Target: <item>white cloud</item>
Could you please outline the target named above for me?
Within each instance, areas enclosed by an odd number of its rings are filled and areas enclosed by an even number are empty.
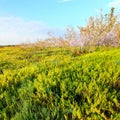
[[[109,8],[110,7],[119,8],[120,6],[120,0],[114,0],[108,3]]]
[[[62,3],[74,1],[72,0],[59,0],[58,3]]]
[[[2,45],[17,44],[31,42],[35,42],[39,39],[43,39],[48,37],[48,31],[57,32],[58,32],[59,35],[62,31],[62,29],[58,28],[53,28],[46,25],[43,22],[39,21],[26,21],[23,19],[18,17],[14,17],[10,16],[11,17],[0,17],[0,45]]]

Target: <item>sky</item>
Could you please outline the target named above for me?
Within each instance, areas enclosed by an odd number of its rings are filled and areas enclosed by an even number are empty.
[[[100,11],[101,8],[104,14],[105,13],[109,13],[111,7],[115,7],[116,13],[120,11],[120,0],[0,0],[0,45],[8,45],[24,43],[32,43],[42,39],[44,39],[48,37],[48,32],[51,32],[53,35],[58,36],[65,34],[65,30],[69,25],[74,27],[81,26],[85,26],[86,23],[89,17],[99,15]]]

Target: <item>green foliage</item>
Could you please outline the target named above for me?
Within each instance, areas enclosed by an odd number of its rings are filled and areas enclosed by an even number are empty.
[[[75,57],[71,52],[73,50],[62,48],[47,48],[42,50],[38,49],[31,49],[27,48],[25,49],[17,47],[8,47],[4,48],[0,48],[0,68],[3,72],[3,74],[0,74],[0,120],[37,120],[76,120],[83,119],[81,120],[106,119],[113,119],[117,120],[120,119],[120,91],[119,87],[120,83],[120,48],[109,49],[105,50],[101,48],[95,52]]]

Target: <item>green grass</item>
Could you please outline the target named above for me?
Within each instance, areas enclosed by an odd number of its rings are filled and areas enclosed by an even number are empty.
[[[15,47],[4,47],[0,49],[0,69],[2,69],[5,74],[0,74],[0,120],[55,120],[101,120],[105,119],[118,120],[120,119],[120,48],[116,48],[97,51],[93,53],[84,54],[74,57],[71,48],[57,48],[35,49]]]

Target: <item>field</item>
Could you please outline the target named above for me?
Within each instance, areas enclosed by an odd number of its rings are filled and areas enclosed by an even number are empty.
[[[38,48],[28,48],[17,46],[11,47],[0,47],[0,70],[2,71],[0,74],[0,120],[109,120],[120,120],[120,48],[107,48],[98,50],[92,53],[83,54],[75,55],[73,53],[72,48],[46,48],[42,49]]]

